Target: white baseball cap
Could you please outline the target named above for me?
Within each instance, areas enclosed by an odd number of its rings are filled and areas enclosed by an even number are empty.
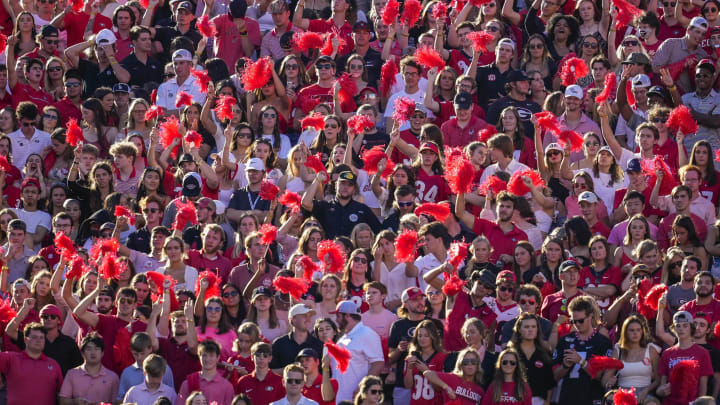
[[[99,45],[111,45],[116,43],[116,36],[111,30],[107,29],[103,29],[98,32],[95,38],[95,43]]]
[[[590,191],[586,191],[581,193],[578,197],[578,203],[583,202],[593,203],[597,203],[598,199],[595,193]]]
[[[184,49],[178,49],[173,53],[172,58],[173,61],[188,61],[192,62],[192,56],[190,52],[188,50]]]
[[[649,77],[645,74],[641,73],[633,77],[631,83],[632,89],[641,88],[648,88],[651,86],[651,82]]]
[[[254,170],[261,171],[265,171],[265,165],[263,161],[261,159],[257,158],[251,158],[246,165],[245,170],[245,171]]]
[[[583,88],[578,85],[574,84],[567,87],[564,94],[565,97],[575,97],[581,99],[583,99],[584,95]]]
[[[291,320],[294,316],[299,315],[301,315],[311,313],[315,313],[315,310],[311,308],[305,304],[300,303],[293,306],[289,311],[288,315],[288,319]]]
[[[708,21],[704,18],[699,16],[697,16],[691,19],[688,27],[691,28],[700,28],[706,30],[708,29],[709,25]]]

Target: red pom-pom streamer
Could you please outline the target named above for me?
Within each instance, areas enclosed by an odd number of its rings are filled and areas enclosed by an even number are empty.
[[[272,78],[273,62],[269,57],[259,58],[256,62],[250,62],[246,64],[241,76],[242,83],[246,91],[252,91],[261,88],[267,84]]]
[[[498,133],[496,126],[488,125],[483,129],[479,131],[479,134],[478,139],[480,142],[487,143],[491,137]]]
[[[719,149],[715,151],[715,159],[713,160],[717,161],[720,161],[720,149]],[[0,164],[1,167],[3,165],[1,164]]]
[[[349,365],[352,356],[349,350],[336,344],[331,341],[328,341],[324,343],[329,355],[336,361],[338,369],[341,373],[345,373]]]
[[[563,130],[558,135],[558,141],[563,148],[567,145],[570,145],[571,151],[576,152],[581,151],[583,146],[584,140],[583,136],[577,132],[572,130]]]
[[[221,293],[221,289],[220,289],[222,280],[213,272],[209,270],[199,272],[195,285],[195,293],[197,297],[201,289],[201,281],[205,278],[208,282],[208,286],[205,293],[205,299],[213,297],[220,297]]]
[[[90,252],[90,256],[95,263],[101,257],[116,256],[119,249],[119,243],[114,237],[109,239],[103,239],[95,243],[91,248]]]
[[[209,15],[203,14],[197,21],[196,26],[198,30],[204,37],[209,38],[214,38],[217,34],[217,30],[214,22],[210,21]]]
[[[177,211],[175,219],[172,226],[174,230],[175,229],[182,231],[186,226],[189,222],[192,226],[198,224],[198,220],[196,208],[192,201],[188,201],[186,204],[179,200],[175,203],[176,205]]]
[[[589,72],[588,68],[584,60],[580,58],[576,57],[571,57],[565,61],[560,74],[563,86],[569,86],[577,83],[578,80],[582,78],[587,76]]]
[[[384,63],[381,69],[381,74],[380,89],[382,96],[387,96],[389,92],[392,87],[397,81],[396,76],[399,71],[397,64],[391,59],[390,59]]]
[[[116,205],[114,213],[115,217],[118,217],[123,216],[127,218],[130,225],[134,225],[136,221],[136,217],[134,213],[132,211],[125,207],[121,205]]]
[[[288,207],[293,213],[297,213],[300,211],[302,198],[299,194],[288,190],[286,190],[285,193],[278,198],[278,203],[283,206]]]
[[[148,109],[145,114],[144,119],[146,121],[150,121],[158,119],[162,117],[163,116],[163,112],[162,107],[155,105],[151,105]]]
[[[699,128],[697,122],[694,120],[688,107],[684,105],[680,105],[672,110],[669,115],[666,126],[673,131],[682,131],[686,135],[693,134],[697,132]]]
[[[274,200],[277,195],[280,191],[278,186],[267,180],[262,180],[261,187],[259,193],[260,198],[264,200],[270,201]]]
[[[320,34],[313,32],[307,32],[295,32],[293,35],[293,44],[296,50],[302,52],[306,52],[314,49],[318,49],[322,48],[324,42],[323,38]]]
[[[155,302],[163,296],[163,289],[165,280],[170,280],[171,284],[171,288],[178,283],[169,275],[160,273],[156,271],[149,271],[144,273],[148,279],[153,301]]]
[[[436,203],[425,202],[419,206],[414,210],[415,215],[419,216],[424,215],[434,217],[436,221],[443,222],[451,215],[450,206],[448,202],[444,202]]]
[[[348,119],[347,124],[348,128],[352,128],[357,134],[361,134],[365,132],[364,131],[372,129],[376,125],[371,119],[366,116],[362,114],[356,114]]]
[[[9,302],[5,300],[0,300],[0,324],[6,326],[11,320],[17,316],[17,312],[13,309]]]
[[[656,155],[652,162],[648,162],[647,160],[641,160],[641,165],[643,173],[647,178],[648,184],[654,186],[657,179],[657,171],[660,170],[663,174],[662,184],[660,186],[659,195],[668,195],[672,193],[673,188],[679,184],[671,169],[660,155]]]
[[[340,85],[340,89],[338,93],[338,96],[342,104],[352,102],[354,97],[358,93],[358,89],[356,83],[348,73],[344,73],[336,80]]]
[[[437,68],[438,72],[445,67],[445,63],[442,57],[436,50],[431,47],[419,47],[416,52],[415,57],[417,61],[420,65],[429,69],[433,68]]]
[[[304,294],[308,291],[309,287],[307,282],[303,279],[296,278],[290,277],[284,277],[283,276],[276,278],[273,282],[273,286],[278,290],[284,294],[289,294],[297,300],[300,300]]]
[[[266,245],[271,245],[276,239],[278,230],[274,225],[270,224],[264,224],[259,228],[259,232],[261,235],[260,240],[261,244]]]
[[[84,141],[84,135],[82,129],[78,126],[76,118],[70,118],[66,125],[66,143],[74,147],[80,143]]]
[[[448,162],[448,168],[445,174],[445,178],[451,190],[454,194],[467,193],[472,192],[472,185],[475,173],[475,169],[471,162],[464,157],[461,157],[452,161]]]
[[[662,295],[668,291],[668,287],[663,284],[659,284],[652,287],[651,289],[644,298],[645,302],[653,311],[657,311],[659,307],[658,306],[659,300],[662,296]]]
[[[338,50],[339,50],[347,46],[347,42],[343,38],[339,37],[336,33],[332,32],[326,35],[323,47],[320,50],[320,55],[331,56],[333,52],[333,47],[332,40],[337,38],[338,44]]]
[[[157,89],[153,89],[150,95],[151,104],[156,104],[157,100]]]
[[[383,24],[387,25],[391,25],[395,23],[399,14],[399,10],[400,6],[396,0],[389,0],[386,5],[382,12],[382,16],[381,16]]]
[[[463,264],[468,255],[468,249],[470,244],[465,242],[454,242],[450,245],[449,252],[448,250],[449,255],[448,262],[452,265],[457,271],[462,263]]]
[[[68,265],[68,269],[66,272],[65,276],[67,280],[79,279],[83,275],[90,270],[85,264],[81,256],[75,255],[69,260]]]
[[[214,109],[217,115],[219,120],[232,120],[234,115],[233,111],[233,107],[237,101],[234,97],[230,96],[221,96],[216,105]]]
[[[183,106],[188,106],[192,105],[193,101],[192,95],[184,91],[180,91],[176,96],[175,105],[178,109],[179,108]]]
[[[82,12],[84,8],[84,1],[82,0],[71,0],[72,8],[73,12],[78,13]],[[5,45],[3,42],[1,49],[5,49]]]
[[[470,0],[470,4],[471,4],[476,7],[480,8],[485,4],[489,3],[492,0]]]
[[[326,270],[332,273],[338,273],[342,271],[345,264],[345,255],[337,244],[331,240],[325,240],[318,243],[317,252],[318,258],[326,265]]]
[[[620,27],[629,25],[636,18],[643,14],[643,10],[641,10],[625,0],[613,0],[612,2],[617,9],[617,14],[614,25],[615,29],[619,29]]]
[[[329,181],[329,175],[327,175],[327,170],[319,156],[319,154],[315,155],[311,155],[307,156],[306,160],[303,165],[318,173],[322,172],[326,173],[328,180],[325,182]]]
[[[495,195],[504,190],[507,189],[507,183],[496,176],[492,175],[487,177],[483,183],[479,185],[478,191],[479,195],[487,196],[489,189]]]
[[[534,185],[537,187],[542,186],[545,184],[541,177],[539,173],[531,169],[525,169],[527,170],[517,171],[513,174],[508,182],[508,191],[516,196],[523,196],[531,191],[525,184],[522,179],[522,177],[529,177]]]
[[[70,238],[63,232],[59,232],[55,235],[54,242],[55,247],[59,250],[61,254],[65,259],[69,259],[76,254],[76,249],[74,244]]]
[[[211,81],[211,79],[207,72],[199,70],[191,69],[191,74],[198,80],[200,87],[201,92],[203,93],[207,93],[208,91],[208,86]]]
[[[115,255],[108,255],[103,257],[100,265],[98,268],[98,272],[100,276],[107,280],[114,279],[118,279],[122,273],[126,270],[125,262],[119,262]]]
[[[445,283],[442,288],[442,292],[447,296],[454,296],[461,292],[464,287],[466,282],[462,280],[454,273],[449,279],[445,281]]]
[[[378,172],[378,168],[380,161],[384,159],[388,162],[390,162],[386,153],[381,145],[377,145],[372,148],[363,152],[361,158],[364,163],[364,169],[369,175],[373,175]]]
[[[405,123],[411,118],[415,111],[416,107],[416,103],[411,99],[407,97],[402,96],[395,99],[393,107],[393,112],[392,116],[399,126]]]
[[[542,130],[552,132],[558,134],[562,132],[560,124],[556,116],[552,112],[548,111],[541,111],[543,112],[536,113],[535,116],[538,122],[538,125]]]
[[[595,97],[595,101],[598,105],[608,100],[611,93],[617,86],[617,78],[615,72],[611,72],[606,75],[604,82],[604,87],[600,94]]]
[[[594,355],[588,360],[587,365],[587,371],[593,379],[595,378],[598,372],[606,370],[620,370],[624,368],[624,363],[620,360],[609,357],[603,356],[596,356]]]
[[[201,135],[197,132],[193,130],[189,130],[191,131],[187,131],[184,141],[188,144],[192,145],[196,149],[200,148],[203,142],[202,135]]]
[[[406,24],[409,27],[413,27],[418,20],[422,11],[422,4],[417,0],[404,0],[404,8],[401,17],[402,22]]]
[[[635,388],[633,387],[629,389],[620,388],[616,391],[612,399],[613,405],[637,405],[637,399],[635,393]]]
[[[418,243],[418,235],[416,231],[408,229],[406,229],[397,236],[394,243],[395,249],[395,258],[400,262],[407,263],[415,260],[415,254]]]
[[[12,165],[8,162],[7,157],[3,156],[0,156],[0,171],[7,173],[11,171],[12,169]]]
[[[439,0],[433,7],[432,11],[432,15],[434,19],[443,21],[446,19],[448,6],[444,2],[440,1]]]
[[[306,116],[305,118],[301,119],[300,123],[303,130],[307,128],[313,128],[317,131],[321,131],[324,129],[325,121],[324,123],[325,118],[322,114],[318,113],[314,113],[314,114]]]
[[[182,135],[180,134],[179,127],[180,123],[177,117],[173,115],[174,116],[169,116],[166,120],[159,125],[159,137],[162,143],[166,148],[170,146],[175,139],[182,140]],[[176,157],[180,149],[180,145],[178,145],[171,151],[171,155],[174,159]]]
[[[672,392],[680,394],[678,399],[684,399],[683,403],[695,399],[690,397],[697,389],[699,383],[700,373],[700,368],[698,360],[692,360],[682,360],[675,364],[671,370],[669,380],[671,384]]]
[[[312,277],[315,272],[319,271],[319,267],[310,257],[306,255],[302,255],[299,259],[299,263],[300,263],[303,269],[303,279],[307,280],[308,282],[312,282]]]
[[[467,34],[468,39],[472,42],[473,49],[477,52],[488,53],[488,46],[491,42],[495,40],[495,37],[491,34],[487,32],[483,31],[474,31]]]

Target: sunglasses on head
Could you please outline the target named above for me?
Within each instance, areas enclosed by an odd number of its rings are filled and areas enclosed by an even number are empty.
[[[535,305],[536,303],[537,302],[533,299],[527,299],[529,300],[524,299],[520,299],[519,302],[520,305],[524,305],[528,304],[531,305]]]

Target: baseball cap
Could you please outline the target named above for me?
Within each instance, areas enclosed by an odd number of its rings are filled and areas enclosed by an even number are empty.
[[[469,93],[465,92],[460,92],[455,96],[454,100],[454,104],[458,107],[462,109],[468,109],[471,107],[472,103],[472,97]]]
[[[305,304],[300,303],[293,306],[289,311],[288,315],[289,319],[291,319],[295,316],[297,315],[301,315],[315,312],[316,311]]]
[[[251,158],[246,165],[245,170],[246,171],[252,170],[261,171],[265,171],[265,165],[263,161],[259,158]]]
[[[698,62],[697,68],[705,68],[710,70],[714,73],[716,70],[716,66],[714,62],[710,59],[708,58],[704,58]]]
[[[125,83],[118,83],[113,86],[113,92],[117,92],[130,93],[130,89],[131,90],[129,85]]]
[[[114,231],[115,229],[115,224],[111,222],[106,222],[102,224],[99,229],[100,232],[107,230]]]
[[[612,156],[614,157],[614,154],[609,146],[603,146],[598,150],[598,154],[601,152],[607,152]]]
[[[194,159],[191,154],[185,153],[180,156],[180,158],[177,165],[179,165],[186,162],[194,162]]]
[[[248,6],[246,0],[232,0],[229,6],[229,13],[232,18],[241,18],[245,17]]]
[[[633,77],[631,83],[632,89],[639,88],[647,88],[651,86],[651,82],[649,77],[646,75],[641,73]]]
[[[420,288],[416,287],[411,287],[406,289],[402,292],[401,299],[401,303],[405,303],[418,297],[424,297],[425,295]]]
[[[353,26],[353,32],[364,31],[371,32],[370,27],[367,22],[363,21],[357,21]]]
[[[626,64],[651,64],[651,62],[647,55],[643,53],[637,52],[633,52],[621,63]]]
[[[58,36],[59,34],[59,30],[55,27],[49,24],[44,26],[41,29],[41,37]]]
[[[27,291],[31,291],[31,286],[30,282],[29,282],[23,278],[18,278],[20,279],[16,279],[12,284],[13,288],[17,286],[24,286],[29,290]]]
[[[344,171],[339,174],[338,181],[342,180],[343,181],[347,181],[353,184],[353,185],[357,184],[357,179],[355,175],[350,171]]]
[[[595,193],[590,191],[585,191],[580,194],[578,198],[578,203],[583,202],[593,203],[597,203],[598,199]]]
[[[225,213],[226,207],[226,205],[222,202],[219,200],[213,200],[213,201],[215,205],[215,212],[217,215],[221,215]]]
[[[270,289],[264,286],[260,286],[254,289],[252,296],[251,301],[253,301],[260,296],[264,296],[269,298],[272,297],[272,293]]]
[[[628,161],[626,172],[641,172],[642,170],[641,164],[639,158],[633,158]]]
[[[502,45],[507,45],[511,46],[513,50],[516,48],[516,43],[512,40],[508,38],[503,38],[498,42],[497,47],[498,48]]]
[[[651,270],[647,265],[643,264],[636,264],[632,269],[632,274],[634,275],[638,273],[644,273],[648,275],[652,274]]]
[[[200,208],[212,208],[214,212],[216,210],[215,201],[209,198],[205,197],[201,197],[197,202],[197,207]]]
[[[720,34],[720,26],[714,26],[709,29],[710,36],[711,35],[713,35]]]
[[[437,145],[433,142],[424,142],[419,149],[419,152],[422,152],[424,150],[429,150],[439,155],[439,150]]]
[[[693,317],[689,312],[685,311],[677,311],[673,316],[673,324],[686,323],[692,323],[693,321]]]
[[[415,112],[420,112],[427,116],[427,108],[421,103],[415,103]]]
[[[173,53],[172,58],[173,61],[188,61],[192,62],[192,56],[190,52],[188,50],[184,49],[178,49]]]
[[[575,97],[581,99],[583,99],[584,94],[582,89],[583,88],[578,85],[573,84],[573,85],[568,86],[565,90],[564,96],[567,97]]]
[[[349,301],[345,300],[338,303],[335,311],[329,312],[332,314],[340,314],[338,313],[347,314],[353,314],[360,315],[361,313],[360,309],[353,301]]]
[[[570,259],[563,262],[559,267],[559,273],[562,273],[569,270],[574,268],[578,270],[582,269],[581,268],[580,264],[574,260]]]
[[[95,42],[99,45],[111,45],[116,43],[116,37],[114,33],[108,29],[101,29],[95,37]]]
[[[498,274],[496,278],[495,283],[498,284],[505,282],[510,282],[514,284],[517,280],[515,275],[512,271],[508,270],[504,270],[499,273]]]
[[[27,177],[22,181],[21,186],[21,190],[23,190],[27,187],[31,187],[32,186],[37,187],[39,191],[41,188],[39,181],[36,179],[31,177]]]
[[[648,91],[647,95],[649,96],[654,94],[663,98],[666,98],[668,95],[667,91],[664,87],[660,86],[652,86]]]
[[[545,151],[546,155],[550,150],[556,150],[560,152],[563,152],[563,148],[557,143],[551,143],[546,146]]]
[[[319,354],[315,349],[308,347],[306,347],[299,352],[295,360],[299,362],[302,357],[311,357],[315,358],[319,360],[321,358]]]
[[[55,315],[58,319],[61,323],[62,322],[62,318],[63,316],[61,310],[56,305],[52,304],[47,304],[42,308],[40,312],[40,316],[41,318],[45,315]]]
[[[475,271],[471,274],[470,278],[470,282],[473,283],[479,280],[483,284],[488,285],[491,289],[495,289],[496,285],[495,282],[496,278],[494,274],[490,271],[486,269],[479,271]]]
[[[521,81],[529,81],[529,79],[527,76],[526,72],[522,70],[514,70],[509,73],[507,78],[506,81],[507,83]]]
[[[195,197],[200,195],[202,180],[199,174],[194,172],[191,172],[184,175],[182,182],[182,195],[188,197]]]
[[[688,28],[698,28],[706,30],[708,29],[709,25],[708,21],[705,18],[697,16],[693,18],[692,18],[688,26]]]
[[[192,3],[191,3],[188,1],[182,1],[177,7],[178,10],[183,9],[191,13],[193,13],[193,8]]]
[[[330,63],[333,66],[335,66],[335,60],[330,57],[326,55],[323,55],[319,57],[316,62],[316,65],[324,62],[326,63]]]

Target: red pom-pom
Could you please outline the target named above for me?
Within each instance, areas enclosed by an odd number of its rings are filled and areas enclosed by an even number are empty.
[[[465,242],[454,242],[450,245],[449,252],[448,250],[449,255],[448,262],[457,270],[464,262],[468,255],[468,249],[470,244]]]
[[[274,225],[270,224],[264,224],[259,228],[259,232],[261,235],[260,240],[261,244],[265,245],[269,245],[273,243],[276,239],[278,230]]]
[[[454,273],[449,279],[445,281],[445,283],[442,288],[442,292],[447,296],[454,296],[461,292],[464,287],[466,282],[462,280]]]
[[[697,123],[692,116],[690,111],[686,105],[680,105],[672,110],[669,115],[666,123],[667,127],[673,131],[682,131],[686,135],[693,134],[697,132],[699,128]]]
[[[537,187],[542,186],[545,184],[541,177],[539,173],[530,169],[525,169],[527,170],[517,171],[513,174],[508,182],[507,190],[516,196],[523,196],[531,191],[525,184],[521,178],[526,176],[530,178],[533,184]]]
[[[306,52],[311,50],[318,49],[322,48],[324,42],[323,38],[320,34],[313,32],[305,31],[307,32],[295,32],[293,35],[293,44],[296,50],[302,52]]]
[[[576,152],[581,151],[583,146],[584,140],[583,136],[577,132],[572,130],[563,130],[558,135],[558,141],[563,148],[567,145],[570,145],[571,151]]]
[[[635,388],[633,387],[629,389],[620,388],[616,391],[612,399],[613,405],[637,405],[637,399],[635,393]]]
[[[487,144],[487,143],[491,137],[498,133],[496,126],[488,125],[483,129],[479,131],[478,141],[479,139],[479,141]]]
[[[720,149],[719,149],[715,151],[715,161],[720,161]],[[2,166],[1,163],[0,166]]]
[[[578,80],[587,76],[589,72],[588,68],[584,60],[580,58],[576,57],[571,57],[565,61],[560,74],[563,86],[569,86],[577,83]]]
[[[262,88],[264,86],[272,79],[273,63],[271,59],[267,57],[258,59],[256,62],[249,62],[246,64],[241,76],[241,80],[246,91],[251,91]]]
[[[644,298],[645,304],[649,306],[653,311],[658,311],[658,306],[659,300],[662,296],[662,295],[668,291],[668,287],[663,284],[659,284],[652,287],[651,289]]]
[[[598,356],[594,355],[587,361],[587,371],[593,379],[595,378],[598,372],[606,370],[620,370],[624,368],[624,363],[620,360],[614,358],[603,356]]]
[[[296,278],[290,277],[284,277],[283,276],[276,278],[273,282],[273,286],[278,290],[284,294],[289,294],[297,300],[300,300],[304,294],[308,291],[309,287],[307,282],[303,279]]]
[[[414,210],[415,215],[419,216],[422,215],[427,215],[435,218],[436,221],[443,222],[451,215],[450,206],[448,202],[434,203],[426,202],[423,203]]]
[[[715,326],[713,330],[713,334],[715,338],[716,339],[720,338],[720,322],[716,322]]]
[[[364,131],[372,129],[376,125],[371,119],[366,116],[362,114],[356,114],[348,119],[347,124],[348,128],[352,128],[357,134],[361,134],[365,132]]]
[[[426,46],[418,48],[415,54],[415,58],[420,65],[429,69],[433,68],[437,68],[438,72],[445,67],[445,63],[442,57],[434,48]]]
[[[66,125],[66,143],[74,147],[78,145],[79,143],[84,141],[84,135],[82,129],[78,126],[76,118],[70,118]]]
[[[643,10],[641,10],[625,0],[613,0],[612,2],[617,10],[617,15],[615,18],[615,22],[614,26],[616,30],[624,26],[630,25],[630,24],[635,18],[640,16],[643,14]]]
[[[207,72],[199,70],[191,69],[191,73],[198,81],[200,85],[200,89],[202,93],[207,93],[208,91],[208,86],[211,81],[211,79]]]
[[[320,55],[331,56],[333,52],[333,47],[332,40],[337,38],[338,44],[338,50],[342,49],[347,46],[347,42],[341,37],[339,37],[335,32],[331,32],[326,35],[323,47],[320,50]]]
[[[0,156],[0,171],[3,172],[7,173],[11,171],[12,169],[12,165],[8,162],[7,157],[3,156]]]
[[[611,93],[617,86],[617,78],[615,72],[611,72],[606,75],[604,82],[604,87],[600,94],[595,97],[595,101],[598,105],[608,100]]]
[[[449,161],[447,167],[447,171],[444,176],[453,194],[468,193],[472,191],[472,185],[475,173],[475,169],[471,162],[464,157],[460,157],[460,158]]]
[[[84,8],[84,1],[82,0],[71,0],[72,8],[73,12],[78,13],[82,12]],[[5,45],[3,42],[1,49],[5,49]]]
[[[669,380],[671,384],[672,392],[679,394],[679,399],[684,399],[688,402],[695,398],[690,398],[691,394],[697,391],[700,375],[700,368],[698,360],[682,360],[675,364],[671,370]]]
[[[176,96],[175,105],[178,109],[182,106],[188,106],[192,105],[193,101],[192,95],[184,91],[180,91]]]
[[[398,126],[402,125],[410,119],[414,113],[416,108],[416,103],[411,99],[405,96],[401,96],[396,98],[394,102],[393,108],[393,112],[392,117],[397,122]]]
[[[447,11],[448,7],[447,6],[444,2],[440,1],[438,1],[433,7],[432,11],[432,15],[434,19],[438,20],[445,21],[447,15]]]
[[[0,324],[6,326],[11,320],[17,316],[17,312],[13,309],[9,302],[5,300],[0,300]]]
[[[325,117],[321,114],[316,112],[316,113],[307,116],[300,121],[302,129],[313,128],[317,131],[322,131],[324,128],[325,122],[324,124]]]
[[[486,178],[484,182],[479,185],[478,191],[479,195],[487,196],[489,190],[491,190],[494,195],[496,195],[501,191],[507,189],[507,183],[496,176],[492,175]]]
[[[220,297],[221,293],[221,289],[220,289],[222,280],[213,272],[209,270],[199,272],[195,285],[195,293],[197,297],[201,289],[201,283],[203,279],[207,279],[208,283],[208,286],[205,293],[205,299],[213,297]]]
[[[364,169],[369,175],[373,175],[377,173],[379,163],[384,159],[389,162],[388,155],[384,152],[384,148],[380,145],[377,145],[372,148],[363,152],[360,159],[364,162]]]
[[[147,271],[145,274],[148,279],[152,295],[152,299],[155,303],[163,294],[163,289],[165,280],[171,280],[171,288],[178,283],[169,275],[163,274],[156,271]]]
[[[67,280],[79,279],[83,275],[90,270],[85,264],[81,256],[75,255],[69,260],[68,265],[68,269],[66,272],[65,276]]]
[[[192,145],[195,149],[200,148],[203,142],[202,135],[201,135],[197,132],[193,130],[187,131],[185,139],[184,139],[186,143]]]
[[[395,23],[399,14],[399,10],[400,6],[396,0],[389,0],[386,5],[382,12],[382,23],[389,26]]]
[[[183,202],[179,200],[175,202],[177,210],[176,216],[172,226],[173,228],[181,231],[185,228],[188,223],[194,225],[198,224],[198,220],[196,208],[192,201],[188,201],[187,203],[183,203]]]
[[[116,256],[119,249],[119,242],[114,238],[110,238],[108,239],[102,239],[94,244],[91,248],[90,252],[90,256],[95,263],[101,257]]]
[[[560,124],[556,116],[552,112],[548,111],[541,111],[543,112],[536,113],[535,116],[538,122],[538,126],[544,131],[553,132],[557,134],[561,133],[562,131]]]
[[[278,203],[283,206],[288,207],[293,213],[297,213],[300,211],[302,198],[299,194],[288,190],[286,190],[285,193],[278,198]]]
[[[392,87],[397,81],[396,76],[399,71],[397,64],[391,59],[388,59],[383,65],[381,69],[380,91],[383,96],[387,96],[389,92]]]
[[[415,254],[418,243],[418,235],[416,231],[408,229],[406,229],[397,236],[394,243],[395,247],[395,258],[400,262],[407,263],[415,260]]]
[[[320,158],[319,154],[315,155],[311,155],[307,156],[306,160],[303,165],[318,173],[323,172],[327,174],[327,170]],[[325,182],[329,181],[329,175],[327,176],[328,180]]]
[[[217,30],[214,22],[210,21],[209,15],[203,14],[197,21],[196,27],[203,36],[207,38],[214,38],[217,34]]]
[[[307,280],[308,282],[312,282],[313,274],[319,270],[319,266],[307,255],[302,255],[298,261],[301,265],[303,269],[303,279]]]
[[[344,73],[336,80],[340,85],[340,91],[338,92],[338,96],[342,104],[343,103],[348,103],[353,101],[354,96],[358,93],[358,89],[356,83],[348,73]]]
[[[117,257],[114,255],[107,255],[103,257],[103,258],[99,267],[98,268],[98,272],[100,276],[107,280],[114,279],[118,279],[122,273],[126,270],[125,262],[119,262]]]
[[[134,213],[132,211],[125,207],[121,205],[116,205],[114,213],[115,217],[123,216],[127,218],[130,225],[134,225],[136,221],[136,217]]]
[[[413,27],[418,20],[422,11],[422,4],[417,0],[404,0],[404,8],[401,16],[401,20],[409,27]]]
[[[180,133],[179,128],[180,122],[176,116],[171,115],[163,122],[159,126],[159,137],[162,143],[166,148],[170,146],[175,139],[181,140],[182,136]],[[171,155],[174,159],[180,149],[180,145],[178,145],[171,151]]]
[[[233,107],[237,101],[234,97],[230,96],[221,96],[217,102],[216,106],[214,110],[217,115],[218,119],[223,120],[232,120],[234,115],[233,111]]]
[[[329,355],[336,361],[338,369],[341,373],[345,373],[349,365],[352,356],[348,349],[342,347],[331,341],[328,341],[324,343]]]
[[[648,185],[654,187],[655,183],[657,180],[657,171],[659,170],[663,172],[662,184],[660,186],[659,195],[671,195],[673,188],[679,184],[672,172],[670,168],[660,155],[656,155],[652,162],[645,160],[641,160],[642,173],[647,177]]]
[[[151,104],[153,105],[156,104],[157,100],[157,89],[153,89],[150,95]]]
[[[150,121],[158,119],[162,117],[163,116],[163,112],[162,107],[155,105],[151,105],[147,110],[145,114],[144,119],[146,121]]]
[[[267,180],[262,180],[261,187],[259,193],[260,198],[264,200],[270,201],[274,200],[277,195],[280,191],[278,186]]]
[[[474,31],[467,34],[467,38],[472,42],[472,46],[476,52],[487,53],[488,51],[487,46],[496,38],[491,34],[484,31]]]
[[[63,232],[58,232],[55,236],[54,240],[54,244],[56,248],[60,251],[61,255],[65,257],[65,259],[69,259],[76,254],[76,249],[74,244],[70,238]]]
[[[317,248],[317,253],[318,257],[325,265],[326,270],[332,273],[338,273],[342,271],[345,264],[345,255],[337,244],[331,240],[325,240],[318,243]]]

